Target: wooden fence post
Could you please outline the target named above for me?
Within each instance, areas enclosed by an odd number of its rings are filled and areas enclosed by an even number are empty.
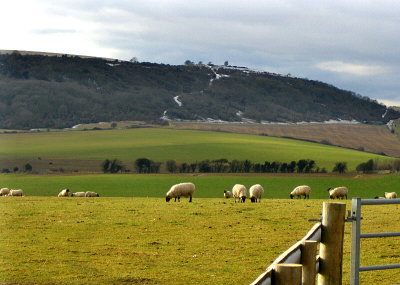
[[[315,285],[316,273],[316,257],[318,241],[310,241],[306,240],[302,242],[301,251],[302,276],[302,284],[305,285]]]
[[[298,264],[280,263],[281,264],[276,264],[274,272],[274,281],[276,281],[272,284],[279,285],[301,285],[302,279],[302,265]]]
[[[323,204],[322,227],[320,249],[320,268],[318,276],[318,285],[342,285],[342,270],[343,248],[344,229],[346,205],[343,203],[334,203],[324,202]]]

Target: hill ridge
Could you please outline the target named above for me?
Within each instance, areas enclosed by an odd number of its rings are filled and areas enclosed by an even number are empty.
[[[78,124],[105,121],[126,121],[130,120],[149,121],[175,120],[245,122],[320,122],[332,120],[358,121],[364,123],[384,124],[391,120],[400,118],[400,112],[353,92],[343,90],[326,83],[263,71],[257,71],[246,67],[197,64],[176,65],[123,61],[111,59],[62,55],[58,54],[50,56],[37,52],[25,55],[18,52],[0,54],[0,129],[60,128],[71,127]]]

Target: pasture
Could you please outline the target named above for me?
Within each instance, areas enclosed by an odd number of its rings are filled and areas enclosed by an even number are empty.
[[[184,174],[178,175],[166,174],[148,175],[142,174],[102,174],[80,175],[33,175],[9,174],[0,176],[0,187],[5,187],[24,190],[26,196],[56,196],[61,189],[68,188],[73,192],[86,191],[94,191],[99,193],[101,197],[164,197],[171,185],[183,182],[193,182],[196,186],[195,198],[221,198],[224,190],[230,190],[235,183],[244,184],[248,189],[251,185],[259,183],[265,188],[265,197],[271,199],[284,199],[289,198],[289,194],[295,186],[307,184],[312,188],[311,199],[326,199],[328,195],[326,190],[330,187],[345,186],[349,188],[349,197],[372,198],[376,196],[383,196],[384,192],[398,191],[400,187],[400,174],[380,175],[361,175],[303,174],[295,174],[291,175],[283,174],[219,174],[197,175]]]
[[[129,169],[133,170],[133,162],[138,158],[145,157],[155,161],[164,162],[171,159],[181,162],[186,162],[190,163],[203,160],[225,158],[229,160],[243,160],[248,159],[253,162],[276,161],[284,162],[297,161],[301,159],[314,159],[318,167],[331,171],[335,163],[339,161],[346,161],[349,170],[354,170],[357,165],[370,159],[376,159],[381,161],[392,160],[391,158],[369,153],[331,146],[289,139],[243,134],[203,131],[178,130],[155,128],[140,128],[138,129],[90,131],[69,131],[30,133],[1,134],[0,145],[0,168],[8,167],[12,170],[16,165],[22,170],[22,165],[29,162],[33,167],[34,171],[46,166],[39,164],[45,161],[48,165],[42,170],[47,171],[52,168],[71,168],[72,171],[92,165],[91,171],[100,172],[102,160],[116,158],[123,161]]]
[[[191,204],[186,199],[178,203],[167,203],[161,198],[67,198],[45,197],[0,197],[0,203],[3,214],[0,224],[0,282],[6,284],[215,284],[249,284],[281,253],[305,234],[313,224],[307,219],[320,217],[323,200],[297,200],[265,199],[260,203],[234,203],[232,199],[195,198]],[[362,266],[399,263],[398,239],[371,239],[362,243]],[[400,209],[398,205],[368,207],[363,210],[363,232],[400,231],[399,224],[387,216],[399,217]],[[361,284],[375,284],[388,285],[400,282],[398,271],[388,270],[361,274]],[[350,226],[347,222],[345,232],[343,284],[349,284]],[[344,201],[349,209],[349,201]]]

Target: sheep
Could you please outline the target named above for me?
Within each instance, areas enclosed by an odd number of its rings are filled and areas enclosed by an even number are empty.
[[[261,202],[261,197],[264,193],[264,191],[263,187],[259,184],[254,184],[256,185],[251,186],[249,190],[249,194],[251,202],[253,203],[259,201],[257,202]]]
[[[69,197],[69,191],[70,193],[69,189],[63,189],[58,195],[58,197]]]
[[[171,198],[175,198],[175,203],[178,198],[178,202],[180,202],[180,197],[189,197],[189,202],[192,202],[192,198],[193,194],[195,191],[195,186],[193,183],[188,182],[184,183],[174,184],[166,194],[166,202],[169,202]]]
[[[76,193],[72,193],[71,196],[72,197],[85,197],[85,194],[87,193],[83,192],[74,192]]]
[[[232,192],[227,190],[224,190],[224,198],[228,198],[226,199],[231,198],[232,198]]]
[[[304,199],[308,198],[309,200],[309,196],[312,188],[307,185],[301,185],[301,186],[294,187],[296,188],[290,193],[290,198],[293,199],[293,197],[298,196],[296,197],[301,198],[301,196],[304,196]]]
[[[385,198],[388,199],[396,199],[397,197],[397,193],[395,192],[385,192],[384,195],[385,193]]]
[[[20,189],[11,189],[8,195],[9,196],[23,196],[23,191]]]
[[[245,186],[241,184],[235,184],[232,189],[232,193],[234,198],[235,198],[235,204],[237,198],[239,202],[241,202],[245,203],[246,198],[247,194],[247,190]]]
[[[347,199],[348,192],[348,188],[344,186],[340,186],[342,187],[337,187],[333,189],[332,188],[328,188],[327,191],[329,191],[329,198],[331,199],[335,199],[335,198],[339,199],[339,198],[343,199],[345,197]]]
[[[95,192],[89,191],[88,191],[85,193],[85,197],[99,197],[99,194]]]
[[[0,196],[8,196],[10,192],[10,189],[8,188],[1,188],[0,191]]]

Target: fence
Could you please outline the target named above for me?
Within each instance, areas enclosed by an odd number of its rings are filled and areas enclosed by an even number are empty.
[[[342,267],[343,245],[345,214],[345,204],[341,203],[332,203],[324,202],[323,207],[322,222],[316,223],[305,236],[277,258],[251,285],[290,284],[315,284],[316,275],[318,272],[318,284],[324,285],[331,284],[341,284],[342,280]],[[320,242],[319,257],[317,254],[317,246]]]
[[[361,234],[361,205],[379,205],[396,204],[400,204],[400,199],[370,199],[352,198],[352,232],[351,255],[351,268],[350,285],[359,285],[359,273],[362,271],[366,271],[379,270],[400,268],[400,264],[384,265],[364,267],[360,267],[360,239],[363,238],[393,237],[400,237],[400,232],[380,233]]]

